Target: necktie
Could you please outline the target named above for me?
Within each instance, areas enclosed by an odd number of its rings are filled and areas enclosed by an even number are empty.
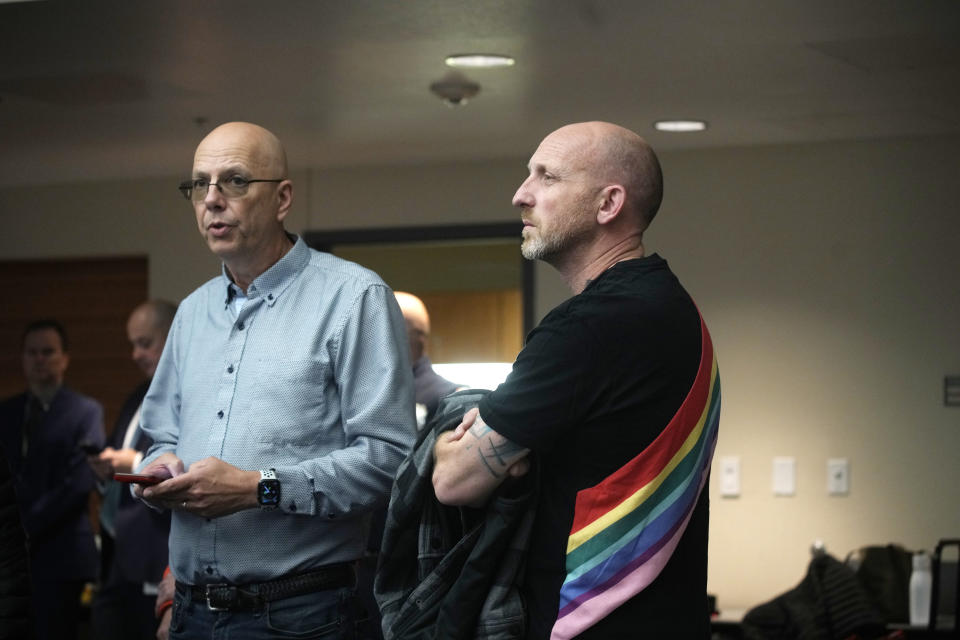
[[[100,522],[104,531],[112,537],[116,538],[114,521],[119,508],[123,490],[129,490],[126,486],[118,482],[108,481],[101,506],[100,513]],[[138,441],[140,434],[139,420],[140,408],[138,408],[127,427],[124,437],[120,447],[124,449],[133,447]]]
[[[100,510],[100,523],[103,530],[113,538],[116,538],[114,522],[119,506],[121,496],[121,492],[124,488],[124,484],[113,481],[108,481],[106,489]]]
[[[29,449],[30,441],[39,426],[42,422],[46,413],[40,401],[32,394],[28,393],[23,426],[22,431],[22,461],[26,460]]]

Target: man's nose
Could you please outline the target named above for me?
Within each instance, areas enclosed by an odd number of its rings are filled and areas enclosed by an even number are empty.
[[[519,186],[512,199],[512,205],[515,207],[528,207],[532,206],[533,202],[528,188],[529,178]]]
[[[219,208],[222,204],[224,197],[217,183],[210,183],[207,188],[203,201],[208,208]]]

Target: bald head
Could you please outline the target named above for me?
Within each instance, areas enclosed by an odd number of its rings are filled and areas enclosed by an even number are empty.
[[[153,376],[162,353],[168,333],[176,312],[176,306],[164,300],[150,300],[139,305],[132,311],[127,323],[127,333],[132,349],[131,358],[148,378]]]
[[[410,347],[411,359],[414,363],[425,354],[430,333],[430,324],[429,315],[425,306],[421,299],[414,295],[406,292],[399,291],[394,293],[405,320]]]
[[[288,172],[286,155],[280,140],[270,131],[258,125],[245,122],[229,122],[216,127],[200,142],[195,153],[194,165],[198,165],[198,160],[213,157],[234,157],[243,159],[249,169],[262,173],[263,177],[277,178],[286,177]]]
[[[593,121],[568,125],[557,130],[545,139],[544,144],[553,136],[566,141],[577,162],[601,183],[620,183],[626,189],[625,209],[636,216],[643,230],[652,221],[658,210],[662,200],[663,190],[662,172],[656,154],[646,141],[634,132],[621,126],[606,122]]]
[[[151,327],[160,331],[165,335],[169,330],[175,316],[177,308],[176,305],[168,301],[160,299],[152,299],[138,305],[131,313],[131,318],[137,318],[141,320]]]

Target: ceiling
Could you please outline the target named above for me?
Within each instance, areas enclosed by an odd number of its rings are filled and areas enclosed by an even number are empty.
[[[955,0],[487,0],[293,0],[269,2],[246,0],[0,1],[0,185],[44,184],[77,180],[169,175],[188,172],[193,148],[208,128],[226,120],[250,120],[267,126],[282,137],[294,167],[453,161],[528,156],[545,133],[565,123],[588,119],[608,119],[639,131],[659,150],[960,133],[960,3]],[[443,62],[448,53],[502,52],[517,58],[513,68],[465,71],[482,89],[468,104],[450,108],[427,87],[452,72]],[[707,119],[709,130],[696,135],[654,132],[652,121],[677,117]]]

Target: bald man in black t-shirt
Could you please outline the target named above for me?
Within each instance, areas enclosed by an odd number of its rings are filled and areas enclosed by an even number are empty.
[[[513,197],[524,224],[521,250],[525,258],[543,260],[557,269],[575,295],[549,313],[529,335],[508,379],[467,413],[461,426],[437,439],[433,482],[438,499],[445,504],[481,506],[506,479],[527,473],[531,451],[539,460],[541,491],[528,558],[524,595],[529,615],[528,638],[708,638],[710,631],[706,594],[708,495],[705,488],[716,438],[719,410],[719,382],[712,342],[695,304],[661,257],[644,253],[643,233],[657,212],[662,196],[662,175],[654,151],[637,134],[610,123],[592,122],[565,126],[546,137],[529,161],[529,175]]]

